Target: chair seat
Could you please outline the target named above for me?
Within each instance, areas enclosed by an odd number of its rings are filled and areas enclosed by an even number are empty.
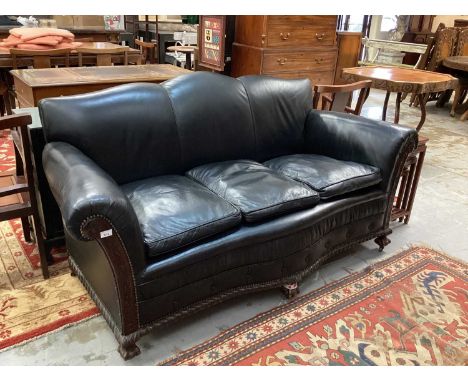
[[[161,176],[130,183],[122,186],[123,191],[129,199],[139,221],[146,249],[147,255],[153,258],[174,250],[191,244],[214,235],[228,230],[240,224],[241,220],[241,215],[239,210],[201,185],[186,177],[174,175],[175,176]]]
[[[319,193],[321,199],[327,199],[371,186],[380,183],[382,179],[380,169],[369,165],[354,162],[337,160],[326,156],[310,154],[296,154],[274,158],[264,163],[264,165],[290,178],[297,180],[306,184]]]
[[[289,212],[314,206],[319,202],[318,194],[305,185],[290,179],[254,161],[246,160],[234,160],[203,165],[188,171],[187,175],[193,178],[214,192],[240,209],[245,221],[253,223]]]

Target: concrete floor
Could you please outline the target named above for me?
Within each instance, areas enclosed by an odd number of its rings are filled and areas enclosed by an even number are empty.
[[[361,270],[370,264],[390,256],[411,245],[422,244],[468,261],[468,123],[449,116],[449,105],[442,109],[437,108],[430,102],[426,122],[421,133],[430,140],[411,220],[409,225],[398,223],[393,225],[392,243],[380,254],[372,241],[362,244],[346,257],[329,264],[307,277],[301,285],[301,293],[307,293],[331,281]],[[279,291],[273,290],[235,299],[177,323],[157,330],[144,337],[138,342],[143,354],[125,363],[116,351],[117,344],[111,331],[101,316],[63,330],[48,335],[16,348],[0,353],[0,365],[153,365],[177,352],[188,348],[212,337],[221,331],[286,302]],[[380,120],[384,93],[373,89],[362,114]],[[405,100],[401,112],[400,123],[415,127],[419,119],[419,109],[409,108]],[[389,115],[393,116],[393,108],[389,108]]]

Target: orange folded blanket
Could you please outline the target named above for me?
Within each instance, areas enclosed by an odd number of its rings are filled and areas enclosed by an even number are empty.
[[[34,39],[47,36],[58,36],[66,38],[74,39],[74,35],[70,31],[62,29],[50,28],[14,28],[9,31],[10,34],[19,38],[25,42]]]
[[[51,28],[14,28],[9,31],[10,35],[0,43],[0,48],[14,48],[32,50],[38,50],[61,49],[69,48],[73,49],[81,45],[81,43],[75,43],[73,34],[67,30]]]

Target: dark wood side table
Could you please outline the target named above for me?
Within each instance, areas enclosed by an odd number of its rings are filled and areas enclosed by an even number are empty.
[[[387,92],[384,103],[382,116],[382,120],[386,120],[387,110],[390,94],[393,92],[397,93],[394,121],[395,125],[399,122],[400,106],[402,99],[402,94],[407,93],[417,95],[421,111],[421,118],[416,128],[419,131],[425,122],[426,114],[424,95],[428,93],[440,92],[456,88],[458,85],[458,79],[448,74],[439,73],[408,68],[381,66],[368,66],[366,67],[356,67],[343,69],[342,78],[349,82],[355,82],[363,80],[372,80],[372,88],[384,90]]]
[[[405,163],[403,171],[401,176],[397,194],[395,198],[393,209],[391,215],[391,221],[399,220],[400,222],[404,221],[405,224],[408,224],[410,218],[415,197],[427,147],[428,138],[419,136],[417,148],[409,155]]]

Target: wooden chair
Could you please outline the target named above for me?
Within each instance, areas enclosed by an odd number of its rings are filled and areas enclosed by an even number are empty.
[[[134,40],[136,46],[138,46],[140,50],[142,57],[142,63],[145,64],[149,61],[150,64],[155,64],[157,61],[156,55],[157,53],[156,44],[151,42],[145,42],[138,39]]]
[[[459,84],[455,91],[454,98],[450,114],[452,117],[455,116],[455,110],[458,105],[463,104],[468,92],[468,78],[459,78]],[[455,51],[455,56],[468,56],[468,28],[461,28],[458,35],[457,44]]]
[[[24,170],[24,176],[20,176],[13,174],[3,174],[0,177],[0,221],[21,218],[25,241],[31,241],[31,228],[29,225],[29,217],[31,216],[40,258],[42,273],[45,279],[49,277],[48,267],[44,242],[41,230],[37,202],[35,193],[29,134],[27,125],[31,124],[32,120],[30,114],[18,114],[0,117],[0,131],[9,130],[17,147],[21,154],[22,166]]]
[[[6,114],[11,114],[12,112],[11,110],[10,97],[8,85],[0,79],[0,116],[4,116]]]
[[[78,64],[80,67],[83,66],[83,55],[91,55],[95,56],[96,60],[96,66],[112,66],[112,54],[124,53],[124,65],[128,65],[128,55],[129,47],[125,46],[120,46],[106,49],[99,48],[79,47],[75,49],[78,53]]]
[[[429,71],[441,72],[443,69],[442,61],[446,58],[453,55],[455,51],[458,32],[457,28],[450,28],[441,29],[436,32],[434,45],[429,62],[425,69]],[[452,91],[430,93],[425,95],[424,102],[437,101],[437,106],[441,107],[451,96]],[[416,98],[413,103],[416,107],[419,104]]]
[[[19,65],[18,64],[18,57],[32,57],[33,63],[32,67],[36,69],[47,68],[52,68],[52,59],[59,57],[65,57],[64,67],[70,67],[70,56],[71,48],[63,49],[37,50],[30,50],[11,48],[10,52],[12,59],[13,65],[13,69],[17,69]]]
[[[349,84],[339,85],[315,85],[314,89],[313,108],[318,109],[321,102],[320,109],[323,110],[343,112],[358,115],[360,115],[364,103],[368,97],[372,82],[373,81],[367,80]],[[359,90],[359,95],[355,107],[351,108],[353,92]]]

